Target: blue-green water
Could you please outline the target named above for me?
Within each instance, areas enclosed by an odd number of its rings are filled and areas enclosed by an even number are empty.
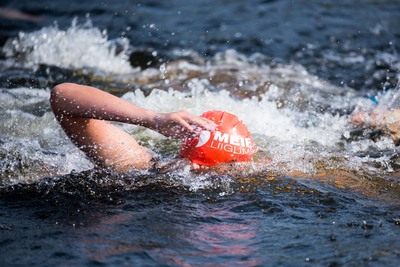
[[[375,104],[370,97],[397,93],[399,76],[400,1],[353,1],[140,1],[2,1],[0,12],[0,251],[0,266],[351,266],[398,266],[400,261],[400,190],[398,146],[386,135],[371,129],[359,129],[350,124],[349,117],[354,110],[371,110]],[[50,87],[65,80],[96,86],[124,98],[128,102],[159,111],[186,109],[196,114],[212,109],[226,110],[239,116],[250,129],[260,150],[258,157],[267,156],[273,160],[263,165],[249,165],[243,170],[222,175],[215,172],[194,173],[186,166],[178,166],[165,173],[147,172],[121,176],[93,171],[93,166],[67,139],[55,121],[48,103]],[[133,126],[121,125],[144,145],[164,156],[166,162],[178,154],[179,141],[169,140],[148,130]]]

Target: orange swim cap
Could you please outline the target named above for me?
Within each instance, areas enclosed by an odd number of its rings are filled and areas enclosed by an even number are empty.
[[[219,111],[209,111],[201,115],[201,116],[209,119],[217,125],[215,129],[211,131],[206,130],[202,130],[194,136],[184,139],[181,146],[180,151],[181,156],[188,159],[194,163],[207,166],[213,166],[222,163],[230,162],[234,161],[239,162],[246,162],[251,160],[252,156],[257,150],[252,137],[246,126],[234,115],[227,112]]]

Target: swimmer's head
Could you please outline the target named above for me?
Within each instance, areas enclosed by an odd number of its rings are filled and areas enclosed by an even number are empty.
[[[223,111],[209,111],[200,116],[202,116],[212,121],[217,125],[213,131],[203,130],[199,131],[196,135],[183,140],[180,151],[181,156],[188,159],[192,162],[200,165],[209,166],[213,166],[220,163],[235,162],[245,162],[250,161],[253,155],[257,150],[252,137],[246,126],[234,115]]]

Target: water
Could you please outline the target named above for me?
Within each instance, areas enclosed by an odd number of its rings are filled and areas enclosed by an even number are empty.
[[[0,262],[2,266],[106,265],[119,266],[303,266],[398,266],[400,258],[399,244],[400,204],[399,155],[398,148],[389,137],[370,129],[358,129],[349,123],[349,115],[355,110],[371,110],[375,105],[373,95],[381,102],[399,89],[399,43],[400,3],[396,1],[200,1],[192,2],[177,0],[166,3],[155,1],[104,1],[100,3],[49,1],[7,1],[3,5],[34,15],[29,21],[0,17],[0,121]],[[224,175],[214,172],[192,173],[186,165],[166,173],[141,172],[123,176],[93,171],[93,165],[66,138],[51,114],[48,99],[51,87],[65,81],[93,85],[117,95],[132,103],[163,112],[186,109],[196,114],[212,109],[226,110],[239,116],[249,128],[260,150],[256,157],[270,157],[272,162],[262,165],[246,165],[242,171],[232,171]],[[162,154],[167,162],[177,154],[180,143],[139,127],[120,125],[144,145]]]

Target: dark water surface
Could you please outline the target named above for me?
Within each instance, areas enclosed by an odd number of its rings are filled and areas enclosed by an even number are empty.
[[[398,146],[388,137],[371,129],[357,129],[348,122],[353,110],[371,110],[375,104],[370,99],[375,96],[383,100],[399,90],[400,66],[400,2],[395,0],[309,1],[270,0],[228,1],[52,1],[8,1],[0,2],[0,215],[0,266],[400,266],[400,160]],[[244,170],[221,175],[215,172],[193,173],[185,165],[167,173],[134,173],[123,176],[93,171],[93,166],[67,139],[54,120],[48,102],[50,87],[66,80],[100,87],[135,104],[162,112],[185,108],[198,115],[209,109],[227,110],[238,115],[250,129],[260,150],[258,157],[267,156],[273,160],[262,166],[248,165]],[[176,156],[180,142],[166,139],[138,127],[120,125],[145,145],[169,159]]]
[[[93,181],[79,182],[77,175],[54,179],[51,186],[42,182],[39,192],[35,187],[18,186],[4,194],[1,201],[2,234],[1,247],[3,265],[20,265],[49,266],[60,265],[163,266],[305,266],[310,264],[321,266],[395,266],[399,259],[399,221],[394,218],[398,215],[400,207],[398,203],[388,203],[372,200],[327,186],[316,188],[301,184],[290,178],[284,177],[263,181],[264,177],[257,177],[260,185],[234,184],[232,194],[222,197],[215,190],[192,193],[182,189],[164,188],[160,186],[148,186],[133,191],[119,186],[103,187],[94,185]]]
[[[8,6],[39,16],[39,21],[22,21],[1,19],[1,41],[15,36],[21,31],[28,32],[48,26],[55,22],[62,28],[70,26],[72,19],[76,18],[83,23],[89,17],[94,25],[102,30],[106,30],[110,38],[126,37],[135,48],[155,49],[162,56],[176,49],[193,49],[202,55],[209,56],[227,49],[234,49],[244,54],[261,53],[276,60],[295,61],[303,64],[311,72],[337,84],[349,84],[357,89],[364,88],[366,82],[387,82],[387,77],[391,78],[389,82],[393,83],[396,67],[383,58],[375,58],[377,51],[397,54],[399,47],[399,1],[394,0],[316,1],[292,1],[288,0],[272,1],[190,1],[174,0],[166,2],[158,1],[103,1],[95,3],[72,0],[67,2],[45,0],[40,2],[32,1],[6,1]],[[370,76],[376,71],[375,67],[386,71],[384,77],[374,77],[379,81],[371,80]],[[367,66],[360,56],[373,60],[377,66]],[[380,85],[373,89],[383,89],[389,86]],[[342,60],[345,56],[349,60]]]

